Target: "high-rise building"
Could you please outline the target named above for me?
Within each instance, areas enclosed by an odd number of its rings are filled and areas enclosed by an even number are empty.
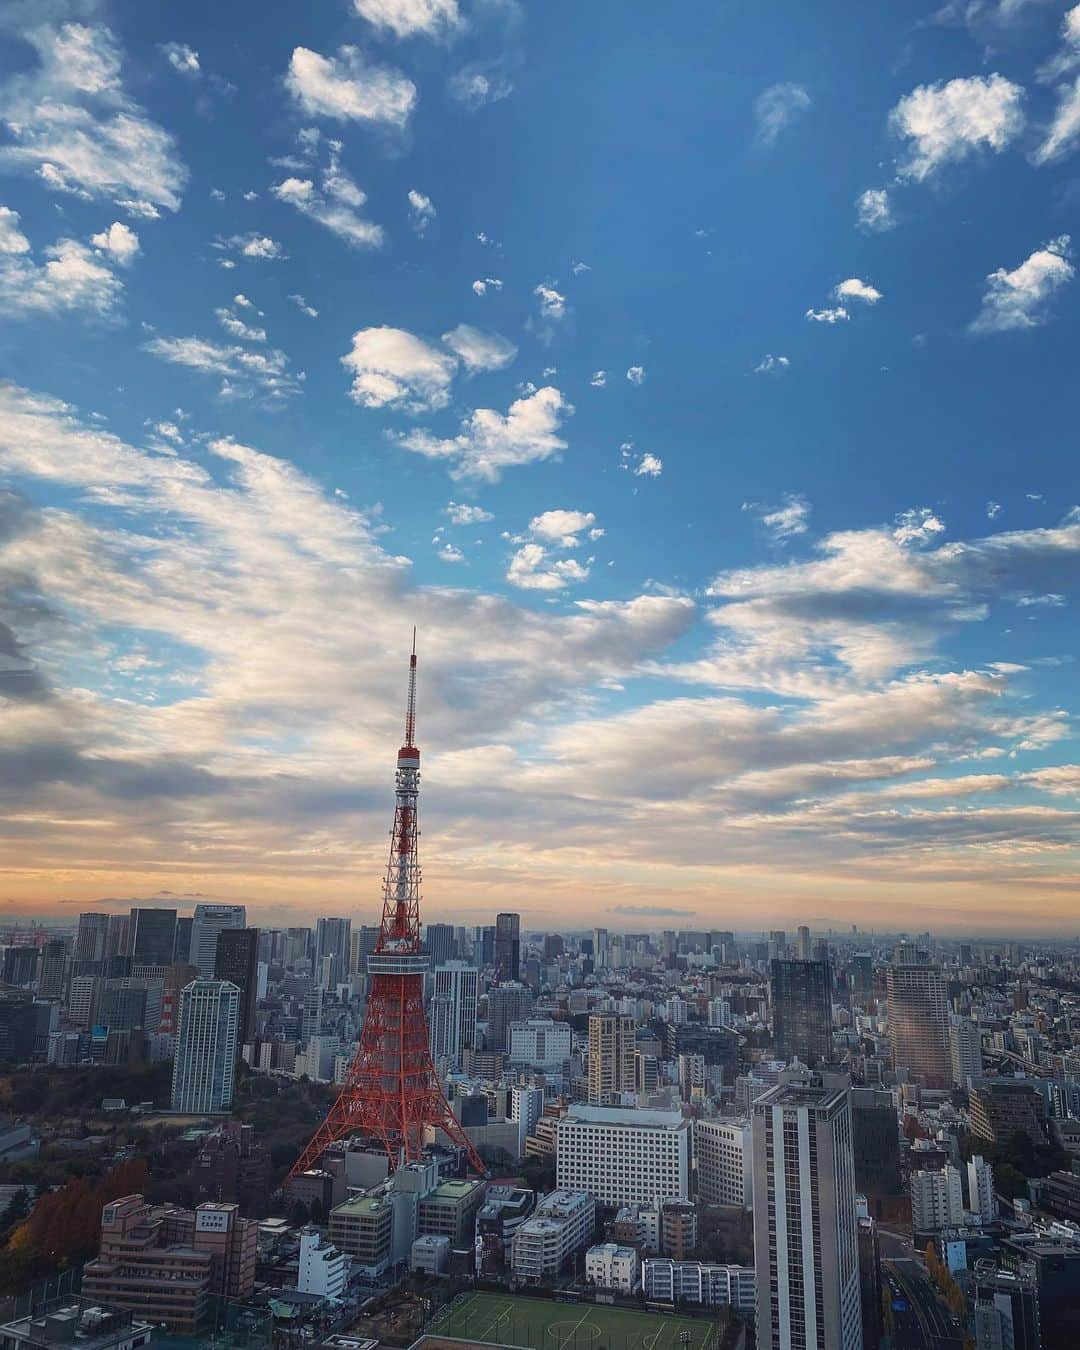
[[[348,974],[351,957],[351,921],[345,918],[335,917],[322,917],[317,920],[315,936],[315,951],[314,958],[316,979],[324,989],[333,990]]]
[[[925,1081],[928,1086],[943,1087],[952,1081],[947,993],[940,967],[906,960],[890,967],[887,973],[888,1032],[893,1052],[894,1068],[907,1071]]]
[[[977,1350],[1042,1350],[1039,1298],[1036,1279],[1030,1266],[1014,1270],[997,1269],[989,1260],[976,1263],[974,1281],[975,1287],[974,1320]]]
[[[812,1067],[832,1059],[832,1000],[833,984],[831,963],[825,961],[775,959],[771,963],[770,978],[774,1036],[777,1057],[788,1062],[795,1058]]]
[[[486,1048],[504,1052],[507,1047],[510,1022],[526,1020],[531,1014],[535,1000],[532,990],[519,983],[511,982],[491,987],[487,994],[488,1014],[486,1038]]]
[[[68,962],[68,942],[63,939],[51,939],[42,946],[37,989],[39,998],[56,999],[62,997],[65,987]]]
[[[199,978],[181,990],[172,1085],[172,1110],[184,1114],[210,1114],[228,1111],[232,1103],[237,1055],[239,1051],[238,1031],[241,993],[238,987],[230,982]]]
[[[107,916],[106,945],[105,956],[106,960],[113,957],[127,954],[130,948],[129,935],[130,920],[128,914],[115,914]]]
[[[174,964],[190,964],[192,930],[194,921],[193,916],[179,916],[176,921],[172,962]]]
[[[425,929],[425,945],[432,969],[445,965],[456,957],[455,935],[453,925],[438,923],[427,925]]]
[[[649,1203],[658,1198],[689,1199],[690,1175],[690,1120],[677,1111],[608,1108],[573,1104],[557,1125],[556,1184],[561,1189],[589,1192],[602,1205]]]
[[[950,1054],[953,1085],[968,1091],[974,1080],[982,1077],[983,1067],[981,1032],[979,1025],[969,1017],[951,1016],[949,1027]]]
[[[769,959],[785,959],[787,955],[787,940],[785,930],[771,930],[769,934],[768,947]]]
[[[997,1207],[992,1166],[984,1160],[981,1155],[976,1155],[967,1163],[968,1189],[968,1210],[978,1214],[983,1223],[993,1222],[997,1217]]]
[[[593,929],[593,949],[594,967],[598,970],[607,968],[609,964],[609,936],[607,928],[597,927]]]
[[[200,903],[196,906],[193,919],[190,948],[190,964],[195,965],[202,979],[212,979],[215,966],[217,940],[220,932],[226,929],[242,928],[246,926],[246,908],[242,905]]]
[[[490,968],[495,963],[495,938],[496,930],[494,925],[488,926],[477,926],[474,930],[473,962],[480,969]]]
[[[474,1046],[477,1011],[479,972],[476,968],[462,961],[453,960],[436,967],[434,974],[434,998],[446,1001],[446,1013],[442,1024],[445,1029],[436,1038],[433,1019],[432,1047],[435,1058],[447,1057],[459,1064],[463,1050]]]
[[[4,951],[2,974],[3,983],[19,987],[26,987],[34,983],[37,976],[39,953],[36,947],[21,945],[7,947]]]
[[[105,959],[109,916],[101,912],[93,911],[80,914],[75,942],[74,958],[78,966],[91,966],[90,970],[80,969],[80,973],[91,974],[96,973]]]
[[[796,943],[796,956],[801,961],[810,961],[812,957],[812,949],[811,932],[808,926],[800,925],[797,930]]]
[[[1004,1080],[983,1080],[971,1089],[969,1106],[972,1133],[992,1143],[1006,1142],[1014,1132],[1024,1132],[1037,1147],[1046,1142],[1044,1127],[1047,1111],[1046,1099],[1040,1091],[1030,1083]]]
[[[694,1153],[698,1201],[710,1205],[738,1206],[748,1211],[752,1208],[753,1186],[751,1126],[749,1120],[740,1118],[696,1119],[694,1123]]]
[[[360,929],[353,931],[351,938],[351,951],[352,955],[351,968],[353,974],[363,975],[368,973],[367,959],[375,950],[380,931],[378,925],[361,925]]]
[[[636,1020],[631,1016],[614,1013],[592,1013],[588,1020],[589,1047],[588,1060],[588,1100],[590,1105],[599,1106],[619,1105],[622,1094],[636,1091],[635,1036]]]
[[[537,1018],[511,1023],[509,1029],[509,1065],[512,1073],[523,1072],[543,1073],[549,1082],[555,1081],[557,1086],[567,1069],[572,1052],[572,1036],[570,1023],[547,1018]]]
[[[914,1171],[911,1176],[912,1226],[915,1234],[929,1234],[964,1223],[964,1212],[961,1173],[955,1166],[947,1165],[939,1171]]]
[[[241,1048],[253,1039],[255,1028],[255,1015],[258,993],[258,968],[259,930],[255,928],[224,929],[219,933],[216,947],[214,979],[231,982],[240,990],[240,1005],[238,1033]]]
[[[757,1342],[761,1350],[826,1347],[830,1350],[860,1350],[862,1339],[851,1114],[848,1088],[827,1087],[818,1080],[805,1085],[781,1084],[764,1093],[752,1104],[755,1261],[757,1285]]]
[[[129,944],[128,953],[131,957],[133,966],[167,966],[172,963],[175,946],[175,933],[177,914],[176,909],[142,908],[133,907],[130,911],[128,937]]]
[[[501,913],[496,916],[494,943],[494,959],[496,978],[499,982],[519,981],[520,975],[520,916],[516,913]]]
[[[102,982],[101,977],[94,975],[75,975],[69,981],[67,999],[66,1020],[71,1027],[84,1031],[89,1031],[93,1025],[96,1017]]]

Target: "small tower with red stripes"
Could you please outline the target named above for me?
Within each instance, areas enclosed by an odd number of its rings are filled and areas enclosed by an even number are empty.
[[[466,1154],[470,1165],[482,1175],[485,1167],[451,1110],[437,1078],[431,1056],[423,998],[427,958],[421,953],[420,882],[417,809],[420,775],[420,753],[415,744],[416,679],[415,629],[409,671],[405,737],[397,758],[395,815],[384,887],[380,933],[374,951],[366,958],[371,987],[358,1050],[338,1099],[292,1169],[290,1177],[315,1166],[330,1143],[359,1132],[383,1145],[392,1169],[421,1157],[426,1127],[440,1127]]]

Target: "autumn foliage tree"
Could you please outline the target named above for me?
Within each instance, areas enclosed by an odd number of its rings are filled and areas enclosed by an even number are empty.
[[[149,1169],[142,1158],[122,1162],[96,1184],[79,1177],[40,1198],[30,1216],[12,1232],[8,1245],[14,1254],[37,1253],[55,1266],[90,1258],[96,1254],[99,1243],[102,1206],[125,1195],[143,1192],[149,1183]]]

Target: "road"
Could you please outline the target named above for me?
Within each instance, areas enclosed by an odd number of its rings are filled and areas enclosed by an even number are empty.
[[[882,1266],[893,1297],[896,1350],[962,1350],[961,1330],[937,1297],[925,1268],[910,1256],[883,1259]]]

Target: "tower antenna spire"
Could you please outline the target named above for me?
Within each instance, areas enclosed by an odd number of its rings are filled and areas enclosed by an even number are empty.
[[[416,643],[416,627],[413,627],[412,649],[410,659],[405,732],[405,748],[414,748],[416,704],[416,670],[417,666]]]

